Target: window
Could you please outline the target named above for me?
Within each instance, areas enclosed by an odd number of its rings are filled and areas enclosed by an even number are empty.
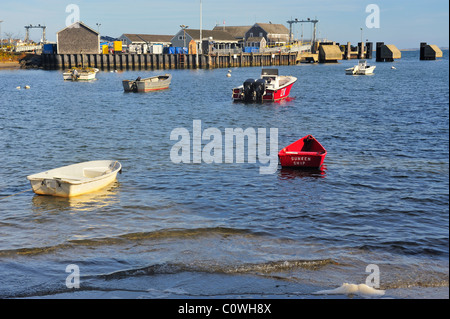
[[[263,33],[261,31],[259,34],[259,37],[263,37]]]
[[[250,32],[249,37],[253,37],[253,33],[251,33]]]
[[[184,40],[184,36],[183,35],[179,35],[178,40]]]

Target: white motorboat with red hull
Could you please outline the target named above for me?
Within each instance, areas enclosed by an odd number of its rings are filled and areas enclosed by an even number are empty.
[[[289,96],[292,86],[297,80],[297,78],[292,76],[282,76],[278,75],[278,69],[262,69],[261,78],[259,79],[248,79],[240,86],[232,89],[233,94],[232,95],[234,101],[252,102],[277,101],[287,98]]]

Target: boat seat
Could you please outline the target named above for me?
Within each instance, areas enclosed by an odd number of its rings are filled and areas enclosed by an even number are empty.
[[[93,167],[89,168],[84,168],[83,171],[83,176],[87,177],[88,178],[93,178],[101,176],[111,171],[111,170],[108,169],[104,167]]]

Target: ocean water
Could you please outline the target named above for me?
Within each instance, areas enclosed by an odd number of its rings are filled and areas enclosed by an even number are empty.
[[[63,82],[61,71],[27,70],[0,70],[0,298],[268,298],[291,299],[327,298],[331,295],[316,292],[336,290],[345,283],[359,285],[376,275],[384,298],[449,298],[449,268],[449,58],[446,50],[443,58],[435,61],[419,61],[418,51],[407,51],[394,63],[379,63],[369,60],[376,67],[374,76],[347,76],[344,69],[357,64],[356,60],[324,65],[305,64],[279,67],[279,73],[298,77],[289,99],[278,103],[252,104],[233,103],[230,90],[248,78],[258,78],[262,68],[232,68],[231,77],[226,77],[227,69],[203,70],[139,70],[119,72],[99,71],[96,81],[85,83]],[[317,138],[328,151],[322,171],[305,171],[277,168],[273,174],[260,174],[263,160],[226,163],[174,163],[169,154],[178,140],[169,139],[174,129],[181,128],[193,135],[195,119],[201,121],[202,129],[215,128],[224,136],[227,128],[266,129],[268,153],[270,128],[277,128],[279,149],[308,134]],[[112,159],[122,162],[123,171],[114,184],[99,192],[70,199],[38,196],[31,191],[27,175],[69,164],[98,159]],[[174,76],[169,90],[143,94],[123,93],[121,80],[166,73]],[[332,296],[339,299],[356,297],[344,292]],[[31,89],[15,89],[29,84]],[[210,141],[202,140],[202,147]]]

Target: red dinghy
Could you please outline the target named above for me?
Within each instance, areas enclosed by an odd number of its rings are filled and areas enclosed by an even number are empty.
[[[278,155],[282,167],[314,168],[320,168],[324,161],[327,152],[323,146],[311,135],[307,135],[286,147],[281,150]]]
[[[262,69],[261,78],[256,80],[254,79],[248,79],[240,86],[232,89],[233,94],[232,95],[234,101],[255,102],[261,102],[268,101],[270,102],[283,100],[289,96],[292,86],[297,80],[297,78],[292,76],[282,76],[278,75],[278,69]]]

